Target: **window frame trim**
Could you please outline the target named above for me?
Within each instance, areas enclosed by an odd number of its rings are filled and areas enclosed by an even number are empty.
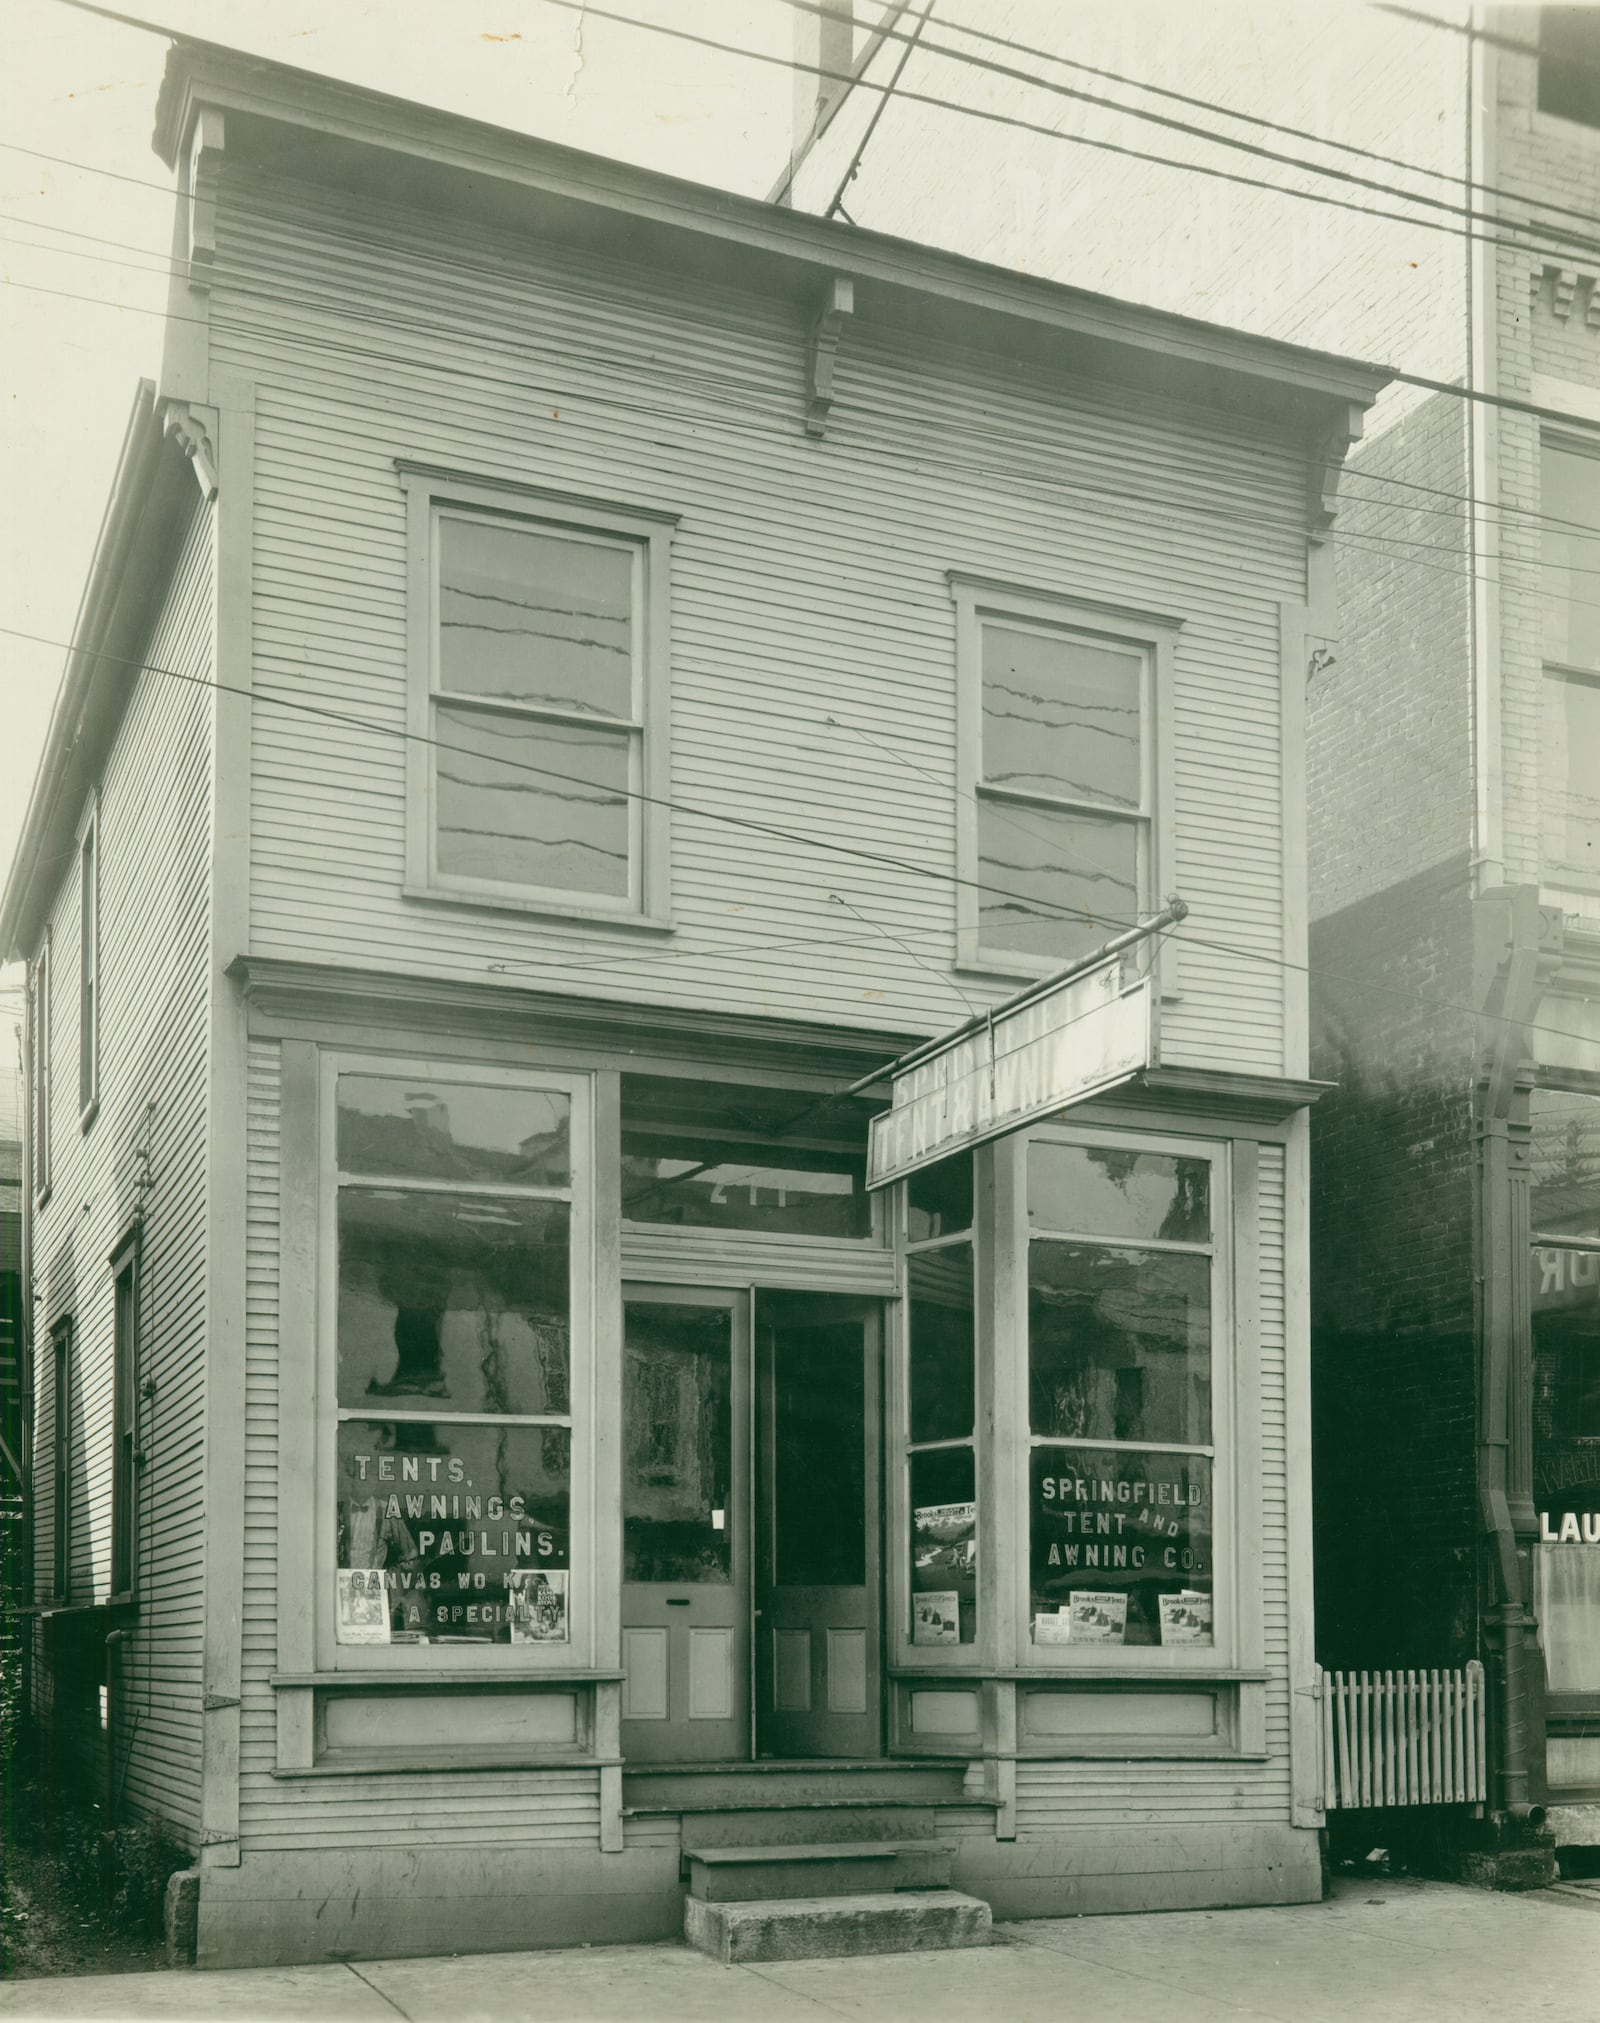
[[[671,929],[671,548],[679,513],[401,460],[395,466],[406,504],[407,725],[404,896],[412,900],[524,913],[614,927],[662,931]],[[629,736],[630,851],[629,896],[622,901],[550,887],[520,886],[441,875],[436,868],[433,726],[436,706],[457,700],[438,689],[438,524],[440,514],[601,537],[636,553],[636,719],[593,719]],[[483,713],[558,719],[560,712],[488,708]]]
[[[521,1068],[441,1054],[424,1057],[326,1046],[318,1058],[316,1340],[314,1362],[311,1574],[314,1660],[318,1672],[383,1679],[396,1670],[452,1678],[559,1677],[592,1670],[608,1607],[597,1562],[596,1542],[606,1534],[597,1500],[610,1434],[597,1390],[601,1363],[594,1334],[600,1300],[596,1247],[596,1107],[593,1075],[559,1069]],[[570,1098],[570,1176],[567,1190],[536,1189],[542,1199],[564,1194],[569,1206],[570,1413],[538,1415],[535,1423],[568,1424],[570,1438],[568,1639],[564,1644],[442,1644],[365,1646],[338,1643],[335,1602],[338,1394],[337,1388],[338,1246],[337,1078],[343,1073],[561,1092]],[[494,1419],[499,1414],[426,1414],[428,1422]],[[372,1420],[397,1416],[374,1410]],[[452,1192],[447,1181],[434,1191]]]
[[[80,1130],[87,1132],[98,1114],[101,1088],[100,1062],[102,1013],[100,792],[94,788],[76,833],[79,909],[79,1086],[78,1099]],[[86,887],[92,892],[92,918],[85,920],[83,898]],[[87,1009],[82,1000],[86,976],[92,984],[92,994]],[[89,857],[89,879],[84,878],[84,855]]]
[[[1015,1586],[1012,1597],[1019,1675],[1211,1676],[1243,1666],[1246,1646],[1243,1606],[1252,1586],[1244,1577],[1240,1485],[1246,1471],[1239,1445],[1246,1429],[1237,1321],[1240,1303],[1234,1282],[1240,1259],[1235,1201],[1236,1175],[1233,1142],[1229,1137],[1191,1137],[1172,1132],[1060,1123],[1018,1133],[1018,1194],[1010,1263],[1018,1321],[1009,1397],[1015,1418],[1017,1461],[1012,1522],[1016,1525]],[[1209,1242],[1156,1247],[1211,1256],[1211,1441],[1206,1443],[1156,1443],[1155,1451],[1209,1458],[1211,1469],[1213,1580],[1213,1642],[1205,1646],[1113,1645],[1080,1647],[1035,1645],[1031,1632],[1031,1455],[1036,1446],[1151,1449],[1151,1443],[1055,1440],[1032,1433],[1029,1399],[1028,1260],[1032,1238],[1026,1198],[1027,1147],[1035,1142],[1098,1146],[1208,1161],[1211,1169]],[[1113,1247],[1146,1247],[1137,1238],[1084,1238]]]
[[[1047,807],[1141,824],[1144,885],[1139,908],[1154,907],[1156,895],[1171,884],[1175,855],[1175,781],[1173,697],[1176,651],[1183,618],[1066,592],[1026,586],[952,569],[945,574],[955,608],[956,730],[956,971],[983,979],[1013,980],[1046,976],[1063,966],[1060,958],[984,948],[981,938],[978,815],[985,799],[1015,805]],[[1146,670],[1141,714],[1142,806],[1137,812],[1075,800],[986,789],[983,777],[982,738],[983,695],[982,624],[991,618],[1136,648],[1145,656]]]

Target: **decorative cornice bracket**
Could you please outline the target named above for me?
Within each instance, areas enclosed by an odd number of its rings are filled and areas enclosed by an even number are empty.
[[[826,434],[827,417],[832,404],[836,357],[847,321],[854,314],[854,284],[852,278],[836,275],[830,278],[820,311],[810,333],[807,358],[807,393],[805,433],[819,439]]]
[[[207,501],[215,497],[219,488],[218,462],[216,446],[219,430],[219,418],[216,408],[170,399],[162,405],[163,434],[176,441],[190,460],[203,495]]]
[[[217,195],[224,158],[224,119],[220,108],[201,106],[196,112],[187,159],[188,279],[192,288],[209,290],[217,254],[216,225]]]
[[[1364,409],[1359,403],[1346,404],[1343,415],[1312,440],[1307,470],[1308,531],[1313,540],[1324,540],[1333,528],[1339,508],[1339,490],[1344,473],[1345,460],[1351,446],[1362,438],[1364,426]]]

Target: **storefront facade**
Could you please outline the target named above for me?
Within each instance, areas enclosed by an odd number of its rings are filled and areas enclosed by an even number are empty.
[[[172,59],[161,118],[192,256],[163,389],[140,396],[133,457],[172,490],[158,632],[101,631],[77,662],[90,738],[61,749],[7,905],[7,935],[31,954],[51,1184],[35,1188],[31,1240],[42,1332],[78,1342],[59,1412],[37,1387],[36,1456],[66,1424],[90,1426],[88,1488],[111,1470],[115,1415],[90,1415],[117,1330],[163,1372],[116,1666],[167,1684],[110,1701],[108,1740],[195,1847],[202,1964],[664,1937],[683,1929],[683,1852],[714,1838],[936,1838],[960,1887],[1003,1915],[1307,1899],[1321,1890],[1309,1555],[1302,693],[1337,468],[1379,372],[1053,289],[187,44]],[[174,754],[131,766],[125,725],[181,660],[197,705],[203,932],[152,952],[184,967],[191,1025],[178,1028],[128,970],[165,802],[140,794]],[[994,1008],[1160,912],[1175,891],[1191,910],[1125,958],[1146,1026],[1138,1057],[1032,1106]],[[907,1049],[975,1019],[989,1130],[885,1166],[869,1143]],[[69,1208],[81,1201],[140,1247],[132,1308]],[[96,880],[59,883],[59,810],[90,796]],[[111,1606],[99,1534],[79,1523],[68,1574],[90,1612]],[[158,1039],[188,1073],[137,1158]],[[45,1583],[57,1504],[71,1516],[83,1468],[35,1502]],[[156,639],[131,706],[103,671]],[[99,1037],[96,1106],[58,1107]]]

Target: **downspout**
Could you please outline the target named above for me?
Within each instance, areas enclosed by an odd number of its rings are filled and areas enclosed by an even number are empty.
[[[1496,1719],[1495,1814],[1510,1824],[1535,1828],[1544,1823],[1544,1807],[1530,1801],[1530,1703],[1528,1667],[1535,1659],[1527,1588],[1536,1520],[1532,1505],[1531,1328],[1527,1281],[1530,1241],[1528,1142],[1512,1115],[1528,1050],[1527,1026],[1536,1014],[1547,970],[1541,949],[1538,888],[1525,886],[1485,894],[1479,906],[1504,911],[1508,929],[1483,1002],[1488,1035],[1474,1097],[1478,1190],[1479,1384],[1477,1486],[1493,1596],[1486,1623]]]

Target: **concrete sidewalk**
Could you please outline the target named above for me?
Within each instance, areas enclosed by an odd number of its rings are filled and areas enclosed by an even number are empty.
[[[675,2023],[787,2023],[831,2017],[912,2018],[917,2023],[1079,2023],[1526,2023],[1600,2023],[1600,1897],[1573,1888],[1512,1897],[1411,1880],[1342,1881],[1328,1903],[1298,1907],[1036,1921],[1002,1926],[989,1949],[725,1968],[684,1947],[665,1945],[468,1956],[248,1971],[65,1978],[0,1986],[0,2018],[338,2019],[338,2023],[505,2023]]]

